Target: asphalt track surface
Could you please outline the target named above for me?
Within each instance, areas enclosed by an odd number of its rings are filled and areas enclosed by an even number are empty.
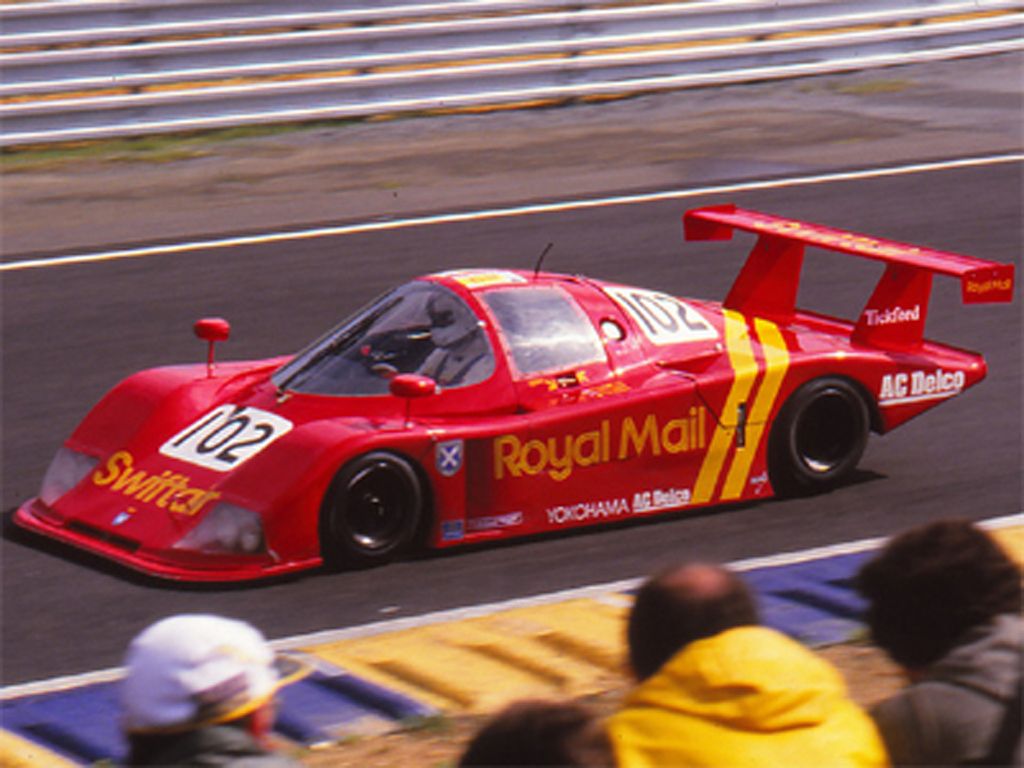
[[[1020,161],[800,186],[467,221],[3,273],[4,522],[17,503],[34,493],[52,453],[93,402],[120,377],[143,367],[203,359],[204,347],[191,336],[190,323],[199,316],[223,315],[233,323],[233,336],[219,354],[230,359],[259,358],[297,349],[374,294],[415,274],[464,266],[530,267],[547,243],[555,243],[544,268],[654,287],[681,295],[722,298],[750,244],[683,244],[679,217],[687,207],[725,202],[1019,265],[1021,252],[1022,168]],[[188,588],[146,580],[93,559],[19,535],[6,526],[2,549],[2,681],[5,685],[115,666],[128,639],[157,617],[184,611],[209,611],[250,620],[274,638],[638,577],[679,559],[734,560],[883,535],[941,516],[991,517],[1021,512],[1021,303],[962,307],[956,282],[937,277],[927,330],[934,339],[986,353],[991,373],[984,383],[883,438],[873,437],[856,480],[824,497],[746,505],[661,518],[504,545],[452,551],[363,572],[315,573],[259,586]],[[813,252],[808,258],[800,302],[810,308],[855,317],[873,285],[879,267],[853,258]]]

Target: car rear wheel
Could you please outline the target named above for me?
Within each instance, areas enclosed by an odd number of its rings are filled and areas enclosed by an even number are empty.
[[[373,452],[359,457],[344,466],[335,478],[325,500],[321,514],[321,549],[325,562],[336,567],[365,567],[390,561],[409,550],[415,538],[423,515],[424,500],[421,482],[413,466],[402,457],[386,452]]]
[[[784,404],[772,428],[769,441],[769,471],[774,490],[781,495],[803,495],[827,490],[848,477],[856,467],[866,447],[871,422],[868,407],[857,386],[844,378],[824,377],[805,383]]]

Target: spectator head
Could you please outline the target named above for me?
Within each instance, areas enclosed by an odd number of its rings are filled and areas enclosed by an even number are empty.
[[[689,564],[668,569],[650,578],[639,590],[628,621],[627,638],[630,662],[634,675],[641,681],[653,675],[667,661],[689,643],[702,638],[711,637],[731,628],[759,624],[757,608],[752,593],[740,577],[723,567],[709,564]]]
[[[480,766],[579,766],[589,768],[610,768],[614,763],[612,747],[607,733],[587,708],[575,702],[554,702],[527,700],[510,705],[496,715],[474,736],[460,760],[459,765],[465,768]]]
[[[275,655],[261,634],[247,623],[210,615],[178,615],[157,622],[138,635],[129,646],[125,659],[126,675],[121,688],[122,727],[131,736],[174,734],[220,723],[244,721],[257,735],[271,726],[273,708],[268,706],[281,686],[296,679],[305,669],[297,660]],[[260,712],[270,714],[258,718]]]
[[[858,580],[859,591],[869,600],[866,619],[874,641],[906,670],[923,670],[947,654],[968,630],[988,622],[1000,613],[1019,613],[1022,599],[1020,570],[989,535],[966,520],[948,520],[935,522],[912,529],[892,538],[880,553],[862,567]]]

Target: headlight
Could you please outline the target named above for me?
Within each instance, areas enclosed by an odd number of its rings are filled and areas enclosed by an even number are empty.
[[[265,550],[261,518],[254,512],[231,504],[223,503],[213,508],[193,529],[174,545],[174,549],[182,549],[208,553],[252,554]]]
[[[43,479],[39,495],[40,500],[48,506],[52,506],[58,499],[73,488],[93,470],[98,463],[98,458],[62,447],[56,453]]]

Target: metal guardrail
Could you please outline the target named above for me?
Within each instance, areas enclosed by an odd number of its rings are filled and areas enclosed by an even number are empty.
[[[364,1],[296,0],[282,15],[280,3],[152,0],[0,4],[0,147],[270,123],[361,117],[402,112],[501,106],[594,96],[623,95],[694,86],[787,77],[1024,49],[1024,4],[1018,0],[832,0],[791,0],[769,4],[747,0],[595,3],[578,0],[469,0],[430,3],[390,0],[386,8]]]

